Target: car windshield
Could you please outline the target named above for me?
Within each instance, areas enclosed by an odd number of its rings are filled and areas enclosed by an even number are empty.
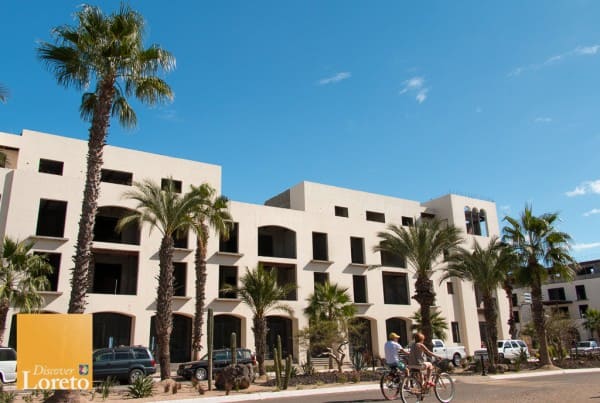
[[[583,342],[578,342],[577,346],[580,347],[590,347],[591,345],[592,344],[588,341],[581,341]]]

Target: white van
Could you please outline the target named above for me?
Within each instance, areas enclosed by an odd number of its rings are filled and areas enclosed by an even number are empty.
[[[0,379],[2,383],[15,382],[17,374],[16,371],[17,360],[16,351],[9,347],[0,347]]]

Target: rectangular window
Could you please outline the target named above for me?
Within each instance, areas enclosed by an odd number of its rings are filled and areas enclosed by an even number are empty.
[[[383,281],[384,303],[387,304],[392,304],[409,305],[410,303],[408,286],[407,275],[403,273],[399,273],[383,272],[382,275]]]
[[[329,275],[328,273],[314,272],[313,274],[314,284],[314,288],[316,288],[316,285],[319,284],[323,285],[324,284],[329,281]]]
[[[61,254],[59,253],[33,252],[37,255],[45,256],[47,262],[52,266],[52,273],[47,274],[46,276],[48,280],[48,287],[45,291],[52,291],[56,292],[58,289],[58,283],[60,266],[61,258]]]
[[[585,285],[576,285],[575,287],[577,298],[577,300],[587,300],[586,290],[585,289]]]
[[[328,259],[328,249],[327,234],[325,233],[313,232],[312,235],[313,257],[314,260],[327,261]]]
[[[562,301],[566,300],[565,293],[565,291],[563,287],[558,287],[560,288],[554,288],[548,289],[548,292],[549,300],[554,301]]]
[[[349,217],[348,210],[348,208],[347,207],[335,206],[335,216],[342,217]]]
[[[174,274],[173,280],[174,290],[174,296],[178,296],[182,297],[186,296],[186,285],[187,263],[183,262],[173,262]]]
[[[451,295],[454,294],[453,285],[454,284],[450,281],[449,281],[446,283],[447,287],[447,293]]]
[[[232,223],[229,228],[229,235],[227,239],[220,237],[219,242],[219,251],[229,253],[238,253],[239,251],[238,241],[239,235],[239,223]]]
[[[171,187],[174,193],[181,193],[182,191],[182,181],[169,178],[162,178],[161,181],[161,188],[162,190],[166,190],[170,187]]]
[[[414,222],[412,217],[405,217],[403,216],[401,220],[402,220],[402,226],[406,226],[411,227],[414,225]]]
[[[174,245],[175,248],[186,249],[188,248],[188,231],[182,232],[184,233],[177,232],[173,235]]]
[[[451,322],[451,326],[452,332],[453,342],[458,343],[462,342],[461,341],[460,338],[460,334],[459,323],[457,322]]]
[[[365,264],[364,245],[364,238],[352,237],[350,238],[351,248],[351,262],[358,264]]]
[[[376,222],[385,223],[385,217],[384,213],[370,211],[366,211],[366,220],[368,221],[372,221]]]
[[[579,308],[579,312],[580,318],[585,318],[588,309],[588,305],[579,305],[578,310]]]
[[[404,257],[382,250],[380,251],[381,261],[382,266],[394,267],[405,268],[406,266],[406,261]]]
[[[512,301],[512,305],[516,307],[517,305],[518,307],[518,297],[517,293],[512,293],[511,300]]]
[[[101,173],[101,182],[111,183],[116,184],[130,186],[132,185],[133,174],[129,172],[126,172],[102,168]]]
[[[513,317],[514,323],[520,323],[520,315],[519,311],[513,311]]]
[[[366,280],[366,276],[362,275],[353,275],[353,283],[354,303],[367,303],[367,295]]]
[[[63,172],[63,167],[64,163],[62,161],[58,161],[45,159],[40,159],[38,171],[41,173],[45,173],[62,176]]]
[[[59,237],[64,237],[64,232],[67,206],[67,202],[63,201],[40,199],[37,224],[36,235],[42,236]]]
[[[237,275],[238,269],[234,266],[219,266],[219,298],[228,298],[233,299],[237,298],[236,293],[231,291],[224,291],[225,286],[230,286],[237,287]]]

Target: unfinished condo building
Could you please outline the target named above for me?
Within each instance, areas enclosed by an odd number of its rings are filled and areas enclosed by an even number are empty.
[[[277,282],[297,286],[285,298],[293,313],[271,312],[268,317],[268,346],[274,346],[277,335],[281,336],[283,350],[297,359],[305,352],[295,336],[309,323],[303,311],[316,284],[328,281],[347,289],[357,310],[356,315],[365,327],[359,346],[381,357],[387,333],[394,331],[400,335],[402,344],[406,345],[412,332],[412,316],[420,308],[414,299],[414,273],[404,259],[373,251],[378,242],[377,234],[390,223],[408,227],[434,217],[463,230],[464,247],[472,247],[474,240],[485,246],[499,231],[496,207],[493,202],[451,194],[424,202],[420,202],[303,181],[259,205],[231,200],[229,207],[234,222],[230,237],[226,241],[213,233],[209,238],[207,260],[206,307],[214,310],[214,348],[228,347],[231,332],[236,332],[240,345],[254,349],[251,311],[234,293],[223,291],[225,284],[238,285],[245,271],[260,264],[277,272]],[[93,347],[97,348],[112,345],[156,345],[154,322],[161,233],[146,226],[131,225],[120,231],[114,230],[118,220],[136,207],[134,201],[121,197],[138,181],[150,179],[165,186],[172,183],[179,192],[187,192],[191,185],[209,184],[221,194],[221,166],[110,146],[106,146],[94,233],[86,312],[93,315]],[[0,235],[32,242],[35,253],[45,255],[55,270],[49,277],[50,289],[43,292],[43,313],[66,313],[68,308],[72,259],[75,249],[86,170],[87,141],[25,130],[19,135],[0,132],[0,150],[5,157],[0,172]],[[192,323],[195,301],[194,232],[176,238],[174,265],[173,331],[171,341],[171,358],[174,363],[192,358]],[[438,273],[433,275],[437,307],[449,325],[447,344],[463,344],[470,354],[481,345],[482,305],[471,283],[452,280],[440,282]],[[508,302],[502,290],[498,290],[500,339],[507,336]],[[13,347],[16,343],[16,311],[11,309],[3,339]]]

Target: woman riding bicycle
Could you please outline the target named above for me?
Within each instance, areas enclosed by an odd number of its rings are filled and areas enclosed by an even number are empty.
[[[426,375],[423,381],[423,387],[427,387],[434,386],[434,384],[431,380],[431,376],[433,368],[433,364],[426,360],[427,356],[433,357],[441,360],[443,357],[439,356],[432,352],[424,345],[425,337],[422,333],[419,332],[414,335],[414,343],[410,347],[410,353],[408,357],[408,362],[409,366],[418,366],[421,371],[426,370]]]

